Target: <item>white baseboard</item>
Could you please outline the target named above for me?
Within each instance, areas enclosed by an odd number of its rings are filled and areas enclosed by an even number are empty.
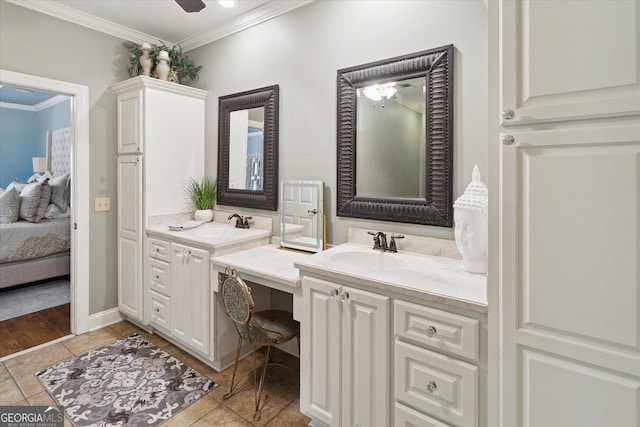
[[[124,318],[120,313],[117,307],[115,308],[96,313],[89,316],[89,330],[92,331],[118,322],[124,319]]]

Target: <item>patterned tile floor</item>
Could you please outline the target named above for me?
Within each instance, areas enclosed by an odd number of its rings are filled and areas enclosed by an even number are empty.
[[[34,373],[59,361],[84,353],[93,348],[99,347],[131,334],[137,332],[193,368],[217,382],[219,386],[207,395],[173,417],[162,425],[167,427],[252,426],[307,426],[311,420],[299,412],[299,376],[281,368],[276,368],[269,371],[263,392],[262,417],[258,422],[253,422],[254,401],[253,386],[249,385],[227,400],[223,400],[222,396],[228,391],[232,374],[232,367],[219,373],[167,341],[157,335],[151,335],[130,323],[123,321],[107,327],[62,341],[6,360],[0,364],[0,405],[49,405],[55,403],[36,378]],[[275,359],[292,368],[295,372],[299,372],[299,359],[278,351]],[[253,357],[250,356],[241,361],[238,371],[241,375],[253,369]],[[65,426],[73,426],[66,419]]]

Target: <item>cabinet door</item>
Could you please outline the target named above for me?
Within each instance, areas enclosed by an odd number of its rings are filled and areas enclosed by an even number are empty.
[[[636,1],[525,1],[500,1],[501,112],[510,109],[515,113],[512,118],[501,118],[503,125],[638,114],[640,110],[640,56],[638,52],[640,36],[640,3]]]
[[[318,279],[305,277],[303,281],[303,300],[305,317],[301,324],[301,411],[330,426],[339,426],[341,421],[341,386],[340,381],[341,359],[341,304],[338,298],[340,286],[334,283]]]
[[[638,425],[640,409],[640,238],[640,124],[638,120],[559,129],[514,133],[515,145],[503,147],[501,155],[501,249],[502,377],[504,425]]]
[[[388,297],[361,290],[345,287],[341,290],[340,297],[342,308],[342,364],[341,368],[342,378],[343,426],[388,426],[390,406],[390,367],[389,363],[390,343],[390,301]]]
[[[141,198],[142,178],[142,169],[139,156],[123,156],[118,158],[118,201],[117,214],[118,234],[117,238],[118,258],[118,305],[121,312],[139,321],[143,321],[143,283],[142,272],[143,260],[142,247],[143,243],[142,226],[142,202]]]
[[[210,356],[210,330],[211,326],[209,284],[209,252],[179,244],[171,243],[171,321],[172,335],[206,356]]]
[[[124,154],[143,153],[143,89],[139,90],[130,92],[123,94],[118,97],[118,154]]]

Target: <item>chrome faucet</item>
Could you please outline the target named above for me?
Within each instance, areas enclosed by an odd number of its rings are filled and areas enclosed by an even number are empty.
[[[244,217],[236,213],[229,215],[228,220],[230,220],[236,217],[236,221],[235,228],[239,228],[246,229],[250,228],[250,226],[248,220],[252,218],[251,216]]]
[[[387,251],[397,253],[397,248],[396,244],[395,239],[401,239],[405,237],[401,235],[396,235],[392,234],[389,246],[387,243],[387,237],[385,233],[381,232],[376,232],[368,231],[368,234],[373,236],[374,245],[373,249],[376,250]]]

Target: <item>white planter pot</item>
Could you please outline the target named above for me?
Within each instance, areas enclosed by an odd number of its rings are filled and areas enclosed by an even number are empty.
[[[198,221],[210,222],[213,218],[213,210],[209,209],[205,210],[196,210],[194,213],[194,219]]]

